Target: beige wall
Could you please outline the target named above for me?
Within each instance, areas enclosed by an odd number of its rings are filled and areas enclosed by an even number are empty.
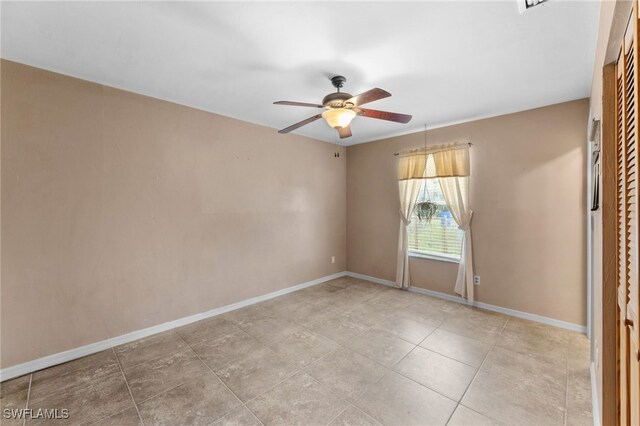
[[[473,225],[475,273],[481,276],[481,285],[476,288],[478,301],[584,325],[586,321],[586,209],[585,187],[588,100],[579,100],[546,107],[432,130],[428,132],[429,145],[464,140],[472,141],[471,156],[470,203],[474,211]],[[399,211],[394,152],[424,146],[423,134],[417,133],[349,147],[347,166],[347,268],[351,271],[389,280],[395,280]],[[452,294],[457,270],[457,264],[413,258],[410,262],[412,285]]]
[[[281,135],[271,129],[2,60],[2,177],[1,364],[3,368],[270,292],[344,270],[346,251],[346,156],[343,148],[295,135]]]

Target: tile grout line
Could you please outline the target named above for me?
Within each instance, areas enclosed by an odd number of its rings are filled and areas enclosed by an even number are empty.
[[[369,325],[362,323],[366,328],[366,329],[351,338],[354,340],[359,338],[365,333],[374,329],[384,332],[400,339],[404,341],[413,345],[418,345],[396,334],[382,329],[376,328],[380,321],[373,323],[373,325]],[[298,324],[301,326],[332,341],[337,344],[343,346],[343,344],[326,336],[325,336],[318,332],[314,332],[310,327]],[[355,306],[362,305],[370,305],[368,302],[372,301],[380,295],[378,293],[376,296],[370,299],[363,301],[358,302]],[[311,324],[311,326],[325,320],[327,319],[321,319]],[[352,321],[349,317],[344,319],[357,325],[357,322]],[[441,324],[440,324],[432,330],[425,338],[436,330]],[[416,321],[428,326],[433,327],[425,323],[417,320]],[[401,309],[399,308],[393,308],[396,309]]]
[[[280,342],[291,336],[295,331],[273,341],[267,344],[254,337],[232,320],[224,319],[229,322],[242,333],[251,339],[254,340],[261,345],[275,354],[282,359],[270,346]],[[186,345],[189,350],[190,348],[198,358],[219,378],[219,377],[199,355],[177,330],[174,331]],[[246,354],[242,354],[225,361],[222,367],[227,365],[246,356]],[[292,321],[289,322],[315,335],[318,334]],[[208,343],[218,338],[211,339],[213,340],[204,339],[196,344],[195,346]],[[274,313],[267,308],[263,308],[268,310],[275,315],[275,317],[285,319],[279,314]],[[229,335],[229,333],[218,336],[223,337]],[[327,339],[329,339],[321,335],[319,336]],[[255,305],[259,306],[261,302]]]
[[[335,392],[306,370],[314,364],[319,361],[323,358],[339,350],[346,350],[364,358],[382,368],[386,371],[384,373],[373,385],[377,384],[383,378],[392,370],[376,361],[373,360],[345,346],[339,345],[339,346],[327,354],[315,361],[306,366],[305,365],[304,373],[308,375],[333,393]],[[350,405],[355,406],[355,402],[369,390],[369,387],[368,387],[353,399],[347,396],[346,398]]]
[[[28,390],[27,397],[25,405],[25,410],[28,410],[31,391],[31,387],[33,378],[33,373],[30,373]],[[22,422],[23,426],[26,426],[26,415],[25,415]]]
[[[390,371],[395,373],[421,386],[442,396],[456,403],[453,413],[461,401],[464,394],[461,396],[459,401],[456,400],[442,393],[441,392],[421,383],[412,378],[407,376],[401,372],[394,369],[417,348],[420,348],[424,350],[430,351],[429,349],[423,348],[419,345],[415,345],[415,347],[404,356],[395,364],[389,368]],[[479,371],[479,367],[477,367],[475,375]],[[450,358],[448,358],[454,361],[461,362]],[[462,363],[466,366],[467,364]],[[471,366],[469,367],[476,368]]]
[[[485,355],[482,362],[478,368],[474,376],[465,390],[460,399],[454,410],[445,424],[448,424],[457,409],[461,404],[468,391],[476,379],[481,370],[485,363],[490,353],[493,351],[497,344],[500,336],[506,327],[510,320],[507,316],[507,319],[500,330],[497,334],[496,339],[491,346],[489,350]],[[479,413],[489,418],[492,418],[489,416],[487,416],[483,413]]]
[[[421,346],[427,338],[437,330],[433,330],[435,331],[431,333],[416,346],[426,350],[430,351],[447,358],[458,362],[473,368],[479,369],[479,367],[457,359],[453,358],[450,356],[442,353],[437,350],[427,347]],[[489,345],[491,344],[475,339],[459,334],[449,331],[445,329],[441,329],[441,331],[460,337],[484,344],[484,345]],[[491,346],[487,351],[487,354],[491,350]]]
[[[88,426],[92,426],[96,425],[101,422],[114,417],[125,412],[126,411],[130,410],[132,408],[127,408],[123,410],[98,420],[89,424]]]
[[[339,343],[328,337],[305,326],[300,325],[301,328],[303,328],[303,331],[307,332],[315,336],[316,337],[323,339],[338,346],[340,344]],[[272,344],[278,343],[285,339],[282,339],[269,345],[270,346],[274,345]],[[315,360],[310,363],[308,364],[310,364],[316,361]],[[334,350],[330,351],[331,352]]]
[[[364,409],[360,409],[356,404],[369,390],[371,388],[367,388],[356,398],[353,401],[351,405],[360,410],[364,413],[372,418],[382,425],[382,421],[380,420],[375,416],[371,413],[369,413]],[[394,371],[387,369],[388,371],[385,372],[376,382],[372,384],[372,387],[376,385],[386,377],[389,373]]]
[[[173,357],[177,355],[185,352],[190,351],[204,364],[208,367],[205,362],[201,360],[198,355],[187,342],[183,339],[181,335],[174,330],[167,330],[167,332],[174,333],[187,345],[184,349],[178,350],[168,355],[164,355],[160,357],[149,360],[127,367],[129,369],[154,362],[160,360]],[[160,395],[162,395],[188,383],[192,381],[196,380],[196,378],[192,378],[179,382],[178,384],[158,393],[152,395],[136,403],[134,398],[134,403],[136,407]],[[121,366],[121,370],[124,376],[124,371]],[[113,349],[115,354],[115,347],[111,349]],[[116,353],[116,358],[119,360]],[[126,381],[126,375],[125,378]]]
[[[168,358],[173,357],[184,352],[186,352],[191,348],[186,347],[182,349],[178,349],[173,351],[168,354],[164,354],[160,356],[130,365],[126,369],[128,370],[165,359]],[[136,341],[127,343],[125,345],[139,341],[137,339]],[[174,330],[169,330],[164,333],[172,332]],[[147,337],[139,340],[147,339]],[[116,353],[116,359],[118,357]],[[124,371],[124,367],[120,367],[123,369]]]
[[[456,408],[460,401],[458,401],[457,401],[449,396],[446,395],[432,388],[421,383],[410,377],[409,377],[402,373],[392,369],[388,371],[398,374],[398,375],[407,379],[418,385],[427,389],[441,396],[446,398],[455,403],[456,403]]]
[[[304,367],[303,373],[307,374],[312,379],[323,387],[332,394],[343,398],[343,394],[334,390],[327,385],[323,383],[305,370],[313,364],[319,361],[330,354],[335,352],[340,349],[344,349],[352,351],[348,348],[341,346],[333,350],[321,357],[317,360]],[[356,398],[352,399],[347,396],[346,398],[347,406],[335,416],[327,422],[327,426],[336,419],[349,408],[353,407],[360,410],[355,404],[369,389],[367,386]],[[386,371],[381,377],[372,384],[372,386],[380,382],[392,370],[368,358],[363,356],[365,358],[384,368]],[[375,420],[375,417],[367,413],[362,409],[361,411]],[[352,350],[356,354],[361,355],[356,352]]]
[[[433,349],[421,346],[422,345],[416,345],[419,347],[423,349],[434,353],[450,360],[455,361],[464,365],[475,369],[479,369],[479,366],[469,364],[463,361],[461,361],[445,354],[443,354]],[[487,354],[490,350],[490,348],[487,352]]]
[[[302,370],[304,370],[304,372],[312,377],[316,380],[312,375],[306,372],[307,369],[313,365],[320,361],[324,358],[334,353],[343,347],[340,346],[333,349],[326,354],[311,362],[303,367]]]
[[[371,326],[366,330],[354,337],[353,340],[359,338],[368,331],[375,330],[381,331],[399,339],[414,346],[410,351],[401,358],[401,360],[396,363],[391,367],[382,364],[378,361],[371,358],[365,354],[363,354],[356,350],[350,347],[345,344],[341,344],[335,341],[341,348],[346,349],[359,355],[364,357],[382,367],[386,369],[391,370],[419,345],[401,338],[393,333],[388,332],[383,330],[376,329],[375,326]],[[427,348],[420,348],[428,350]]]
[[[178,384],[160,392],[152,395],[142,400],[137,403],[136,404],[134,399],[134,404],[139,405],[143,404],[152,399],[159,396],[167,393],[175,389],[193,381],[197,380],[197,378],[190,378],[192,379],[187,379],[178,383]],[[164,357],[158,358],[155,360],[167,358],[174,356],[175,354],[185,352],[191,350],[198,359],[200,361],[208,368],[208,366],[205,362],[201,360],[197,354],[191,347],[188,347],[183,350],[170,355]],[[154,361],[153,359],[152,361],[147,361],[136,365],[141,365],[149,363]]]
[[[380,323],[376,323],[376,325],[370,327],[367,331],[374,330],[380,331],[384,333],[388,334],[401,340],[412,345],[417,346],[419,345],[419,343],[415,343],[411,341],[410,341],[403,337],[395,333],[379,328],[375,327]],[[425,338],[429,335],[435,331],[435,327]],[[423,339],[422,338],[421,343]]]
[[[394,368],[410,355],[417,347],[418,349],[418,345],[414,345],[414,347],[408,352],[403,356],[401,357],[402,358],[390,367],[389,368],[390,370],[395,371]]]
[[[137,403],[137,405],[141,405],[154,398],[169,392],[190,382],[193,381],[197,380],[197,378],[192,378],[183,381],[176,385],[163,391],[148,397],[141,401]]]
[[[248,410],[263,424],[261,420],[257,416],[246,404],[251,402],[262,396],[294,376],[301,372],[308,375],[315,381],[319,383],[326,388],[326,385],[322,384],[316,379],[305,371],[305,369],[314,363],[319,361],[333,352],[338,349],[336,348],[309,364],[301,367],[296,370],[285,378],[254,397],[246,401],[246,403],[241,400],[235,394],[219,377],[212,369],[213,375],[216,375],[229,391],[233,393]],[[268,350],[274,353],[277,357],[284,361],[288,364],[291,364],[274,351],[269,348],[265,346]]]
[[[345,347],[343,343],[340,342],[322,334],[314,331],[310,329],[308,330],[323,337],[338,345],[339,346],[347,348]],[[350,338],[354,340],[360,337],[365,333],[371,330],[374,327],[367,327],[365,330]]]
[[[176,333],[185,344],[193,351],[196,356],[209,370],[220,382],[238,401],[238,402],[254,416],[258,422],[264,426],[263,422],[259,419],[255,413],[241,400],[235,392],[230,389],[227,385],[200,356],[191,346],[180,334],[176,332]],[[214,422],[218,420],[231,413],[233,410],[233,408],[218,418]],[[237,328],[244,332],[244,330],[242,330],[234,323]],[[232,360],[228,362],[233,362]],[[245,332],[245,334],[249,334]]]
[[[363,357],[379,366],[384,368],[388,370],[391,370],[391,368],[386,366],[387,365],[382,364],[378,361],[371,358],[370,357],[355,350],[346,345],[340,344],[340,348],[347,350],[356,354]],[[363,332],[362,334],[357,337],[359,337],[363,334],[365,333]],[[367,330],[368,331],[371,329]]]
[[[190,349],[208,368],[208,364],[202,360],[197,352],[195,351],[194,346],[204,345],[209,343],[220,338],[230,335],[230,333],[224,333],[219,336],[215,338],[210,340],[205,338],[198,342],[193,346],[186,341],[183,336],[179,332],[176,328],[175,332],[178,336],[188,347],[184,350]],[[230,323],[242,333],[251,339],[254,340],[265,347],[267,346],[256,338],[251,335],[244,330],[234,322],[230,320],[224,319]],[[229,359],[224,362],[223,366],[228,364],[241,358],[246,355],[243,354]]]
[[[257,399],[292,377],[301,372],[307,374],[315,380],[318,381],[304,370],[310,365],[321,360],[322,359],[335,351],[334,349],[316,360],[308,365],[307,366],[303,366],[299,368],[282,380],[277,383],[258,395],[248,400],[247,403],[248,403]],[[279,355],[274,351],[270,349],[273,353],[281,359],[289,364],[289,362],[285,360]]]
[[[500,425],[498,422],[491,417],[465,405],[461,403],[460,402],[456,408],[456,409],[460,406],[464,407],[464,408],[477,414],[483,417],[485,417],[494,422],[493,424],[497,426]],[[448,420],[451,421],[451,419]]]
[[[337,345],[342,346],[341,343],[323,334],[313,330],[312,328],[314,325],[327,320],[331,318],[322,318],[317,320],[310,324],[306,325],[301,324],[295,321],[290,321],[294,324],[314,334],[322,337],[329,340]],[[369,326],[365,324],[361,324],[366,327],[366,329],[354,336],[352,339],[356,339],[360,337],[365,333],[373,328],[375,326]],[[366,301],[360,301],[362,302],[357,302],[355,306],[362,304],[366,304]],[[345,318],[345,320],[352,322],[349,318]],[[284,339],[279,339],[279,341]],[[278,341],[272,343],[276,343]]]
[[[144,420],[142,417],[137,404],[133,395],[127,379],[120,361],[116,351],[114,347],[111,348],[115,356],[122,375],[128,390],[133,403],[141,423],[144,426]]]
[[[353,405],[353,404],[349,398],[343,398],[343,395],[326,385],[314,377],[310,374],[303,370],[302,372],[311,378],[315,382],[317,383],[327,391],[331,394],[341,399],[345,399],[347,403],[346,407],[338,413],[326,423],[327,426],[334,420],[338,417],[350,407]]]
[[[349,403],[343,410],[342,410],[336,415],[332,418],[326,423],[326,426],[328,426],[348,409],[354,405],[350,402]]]
[[[291,311],[295,311],[297,309],[289,310],[285,311],[287,312],[279,313],[274,312],[270,309],[265,307],[263,308],[267,310],[273,314],[275,318],[279,318],[284,320],[302,329],[313,334],[332,341],[331,339],[319,333],[315,332],[307,326],[301,324],[295,321],[291,321],[285,318],[285,315],[291,313]],[[266,347],[269,347],[286,339],[296,332],[294,331],[286,335],[276,339],[266,344],[250,334],[232,320],[227,320],[246,335]],[[242,357],[242,355],[230,360],[224,363],[226,364]],[[322,321],[322,318],[315,323]],[[259,306],[261,302],[255,305]]]

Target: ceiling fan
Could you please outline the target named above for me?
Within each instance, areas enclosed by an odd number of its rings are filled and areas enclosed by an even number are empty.
[[[352,136],[350,125],[351,121],[357,116],[373,118],[402,123],[408,123],[413,116],[404,114],[361,108],[361,105],[391,96],[390,92],[376,88],[367,91],[356,96],[340,91],[346,82],[346,78],[342,76],[335,76],[330,79],[337,91],[324,97],[321,104],[304,103],[300,102],[282,101],[273,102],[277,105],[282,105],[299,106],[325,109],[325,111],[278,131],[281,133],[288,133],[303,126],[313,122],[321,118],[325,119],[329,126],[337,130],[341,138],[347,138]]]

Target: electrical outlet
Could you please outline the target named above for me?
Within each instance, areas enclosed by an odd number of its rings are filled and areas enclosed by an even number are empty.
[[[334,264],[335,264],[335,256],[332,256],[331,259],[331,263]]]
[[[473,279],[474,286],[475,285],[480,285],[480,277],[479,275],[475,275]]]

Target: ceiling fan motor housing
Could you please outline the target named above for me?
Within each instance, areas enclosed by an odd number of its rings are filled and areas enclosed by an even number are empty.
[[[352,96],[351,94],[343,92],[336,92],[328,95],[323,98],[322,105],[329,107],[343,107],[346,100],[350,99]]]

